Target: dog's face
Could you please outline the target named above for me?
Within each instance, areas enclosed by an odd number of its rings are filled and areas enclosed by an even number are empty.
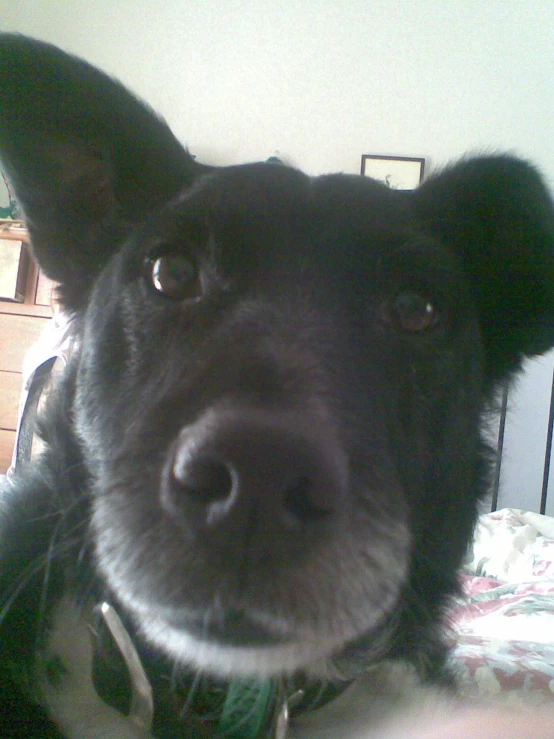
[[[436,177],[414,193],[395,192],[366,178],[335,175],[315,179],[274,163],[210,170],[194,163],[155,117],[122,89],[82,63],[41,44],[6,36],[0,47],[3,87],[23,69],[31,80],[0,128],[0,151],[26,212],[37,258],[62,286],[67,306],[78,314],[82,332],[72,419],[93,481],[91,527],[98,567],[113,595],[151,641],[172,657],[222,674],[275,674],[330,658],[359,641],[379,656],[402,642],[409,651],[437,620],[472,530],[478,498],[485,492],[486,456],[480,436],[481,413],[499,381],[518,366],[523,355],[542,352],[553,343],[554,276],[551,203],[539,178],[528,165],[505,157],[470,160]]]
[[[100,565],[113,589],[157,642],[219,670],[275,671],[314,661],[375,628],[398,604],[400,590],[407,580],[416,530],[430,521],[428,508],[436,504],[429,481],[446,461],[467,486],[473,473],[457,461],[474,456],[482,380],[482,350],[476,315],[456,258],[431,237],[414,229],[408,203],[372,181],[338,176],[313,180],[283,166],[245,166],[204,176],[193,190],[177,196],[136,231],[100,274],[87,309],[77,396],[77,425],[96,479],[94,525]]]

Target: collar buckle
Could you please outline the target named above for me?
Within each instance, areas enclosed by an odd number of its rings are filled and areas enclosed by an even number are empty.
[[[278,706],[273,723],[272,730],[271,739],[286,739],[288,731],[290,719],[290,712],[301,702],[304,697],[304,690],[299,689],[294,692]]]

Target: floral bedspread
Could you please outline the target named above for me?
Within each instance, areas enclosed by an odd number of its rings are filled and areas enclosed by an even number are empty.
[[[481,517],[476,532],[474,546],[466,561],[462,577],[464,597],[458,599],[450,616],[456,641],[452,662],[460,678],[461,692],[469,698],[491,699],[501,693],[508,703],[540,705],[554,702],[554,518],[513,509],[504,509]]]

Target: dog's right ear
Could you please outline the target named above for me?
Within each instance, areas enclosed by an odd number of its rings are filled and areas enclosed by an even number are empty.
[[[0,34],[0,163],[23,210],[35,256],[48,276],[62,284],[62,301],[71,309],[78,309],[84,302],[93,279],[119,245],[130,227],[145,216],[149,210],[191,184],[198,175],[209,168],[196,163],[175,138],[166,124],[120,84],[87,63],[48,44],[17,35]]]

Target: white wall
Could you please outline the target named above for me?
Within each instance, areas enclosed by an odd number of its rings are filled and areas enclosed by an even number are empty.
[[[552,0],[447,0],[179,0],[25,0],[0,0],[0,24],[4,30],[16,30],[49,40],[79,54],[121,78],[165,116],[181,139],[204,161],[227,163],[264,159],[277,149],[294,164],[312,173],[336,170],[359,172],[361,153],[385,153],[426,157],[439,164],[468,150],[491,148],[514,149],[540,163],[554,181],[554,108],[552,101],[554,74],[554,13]]]
[[[552,0],[242,0],[27,0],[23,2],[0,0],[1,30],[15,30],[48,40],[80,55],[120,78],[167,118],[176,133],[202,161],[225,164],[264,159],[278,150],[286,161],[314,174],[329,171],[359,172],[362,152],[426,157],[430,165],[439,166],[467,151],[510,149],[539,163],[550,183],[554,183],[554,5]],[[508,418],[501,501],[536,508],[537,459],[543,449],[553,360],[549,358],[531,368],[511,400],[516,411]],[[528,489],[527,503],[520,497]],[[554,490],[550,508],[554,514]]]

